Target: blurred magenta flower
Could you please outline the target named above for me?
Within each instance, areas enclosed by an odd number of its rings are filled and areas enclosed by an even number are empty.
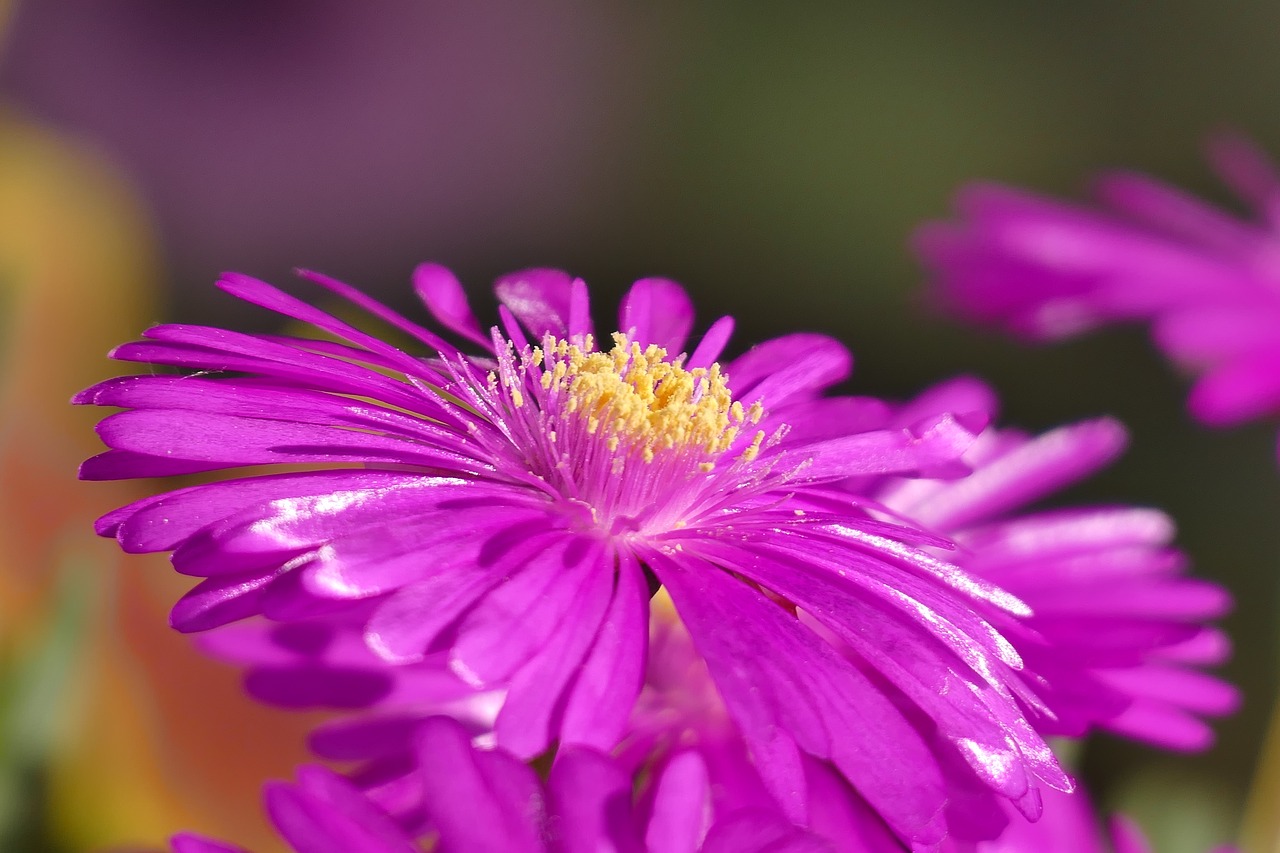
[[[1221,177],[1250,205],[1254,216],[1245,219],[1223,212],[1172,187],[1138,174],[1115,173],[1102,176],[1095,185],[1099,206],[1074,205],[999,186],[978,184],[962,189],[957,199],[959,222],[926,224],[915,235],[916,250],[933,274],[935,295],[953,312],[972,321],[995,325],[1032,340],[1066,338],[1112,322],[1149,321],[1157,344],[1167,356],[1199,376],[1188,402],[1193,415],[1211,425],[1230,425],[1280,411],[1280,178],[1259,151],[1239,137],[1221,136],[1210,147],[1210,156]]]
[[[792,335],[763,344],[719,367],[733,322],[722,317],[685,356],[694,313],[685,291],[666,279],[642,279],[623,298],[612,351],[596,350],[585,284],[555,270],[528,270],[498,280],[501,324],[485,335],[451,273],[427,264],[416,273],[417,292],[440,325],[481,349],[473,356],[339,282],[309,272],[303,276],[414,339],[428,354],[419,358],[257,280],[229,274],[222,289],[331,335],[323,340],[166,324],[115,350],[115,358],[190,372],[111,379],[80,394],[77,401],[130,409],[103,419],[98,431],[110,449],[81,467],[88,480],[250,469],[250,473],[141,500],[101,518],[98,529],[132,552],[171,551],[178,571],[205,579],[173,608],[172,623],[183,631],[201,631],[258,614],[282,622],[356,623],[368,644],[389,666],[439,658],[471,688],[505,692],[492,726],[498,746],[529,759],[556,743],[611,750],[623,735],[643,680],[650,590],[666,588],[770,792],[790,820],[803,826],[809,809],[803,778],[806,757],[830,763],[899,837],[923,847],[947,836],[954,765],[1035,817],[1039,785],[1071,786],[1023,708],[1043,708],[1021,673],[1022,659],[982,614],[1028,615],[1022,601],[936,557],[948,540],[893,519],[840,484],[848,478],[911,474],[957,476],[974,435],[968,418],[934,413],[904,427],[867,428],[863,402],[822,393],[849,373],[851,357],[839,343],[817,335]]]

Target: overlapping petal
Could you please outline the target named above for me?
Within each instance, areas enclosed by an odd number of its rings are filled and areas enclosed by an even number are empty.
[[[1186,558],[1169,546],[1175,530],[1169,517],[1147,508],[1109,507],[1023,512],[1027,505],[1085,477],[1109,463],[1125,447],[1125,431],[1116,422],[1104,419],[1062,427],[1033,438],[1010,430],[989,430],[962,456],[974,472],[955,481],[888,479],[870,487],[872,494],[890,508],[956,540],[962,549],[948,556],[974,576],[990,581],[1027,604],[1032,614],[1018,627],[998,613],[993,617],[1039,680],[1049,714],[1040,713],[1035,725],[1042,731],[1077,736],[1097,726],[1174,749],[1201,749],[1212,743],[1212,731],[1199,717],[1231,714],[1240,703],[1236,689],[1193,668],[1221,663],[1228,651],[1222,643],[1203,649],[1207,623],[1230,610],[1230,596],[1218,585],[1187,576]],[[947,382],[941,391],[926,392],[925,398],[948,399]],[[912,418],[920,415],[918,403],[908,406]],[[1192,654],[1179,651],[1191,643]]]

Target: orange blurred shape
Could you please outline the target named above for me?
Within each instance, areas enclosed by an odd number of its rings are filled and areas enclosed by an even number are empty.
[[[90,560],[100,594],[93,604],[61,710],[48,794],[56,843],[71,851],[138,845],[164,848],[167,836],[186,827],[265,851],[279,847],[260,814],[259,789],[263,778],[290,776],[293,766],[304,759],[303,732],[316,718],[264,709],[243,696],[236,672],[200,657],[185,638],[167,627],[166,608],[188,585],[159,558],[126,557],[91,533],[93,517],[146,493],[134,483],[79,484],[74,477],[79,460],[102,449],[91,430],[101,411],[67,405],[71,394],[119,370],[104,357],[111,346],[133,338],[155,318],[156,261],[148,224],[127,185],[98,157],[11,116],[0,115],[0,664],[10,665],[33,652],[51,615],[54,569],[74,553]]]

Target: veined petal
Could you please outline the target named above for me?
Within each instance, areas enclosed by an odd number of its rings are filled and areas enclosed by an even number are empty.
[[[606,750],[612,748],[622,736],[641,687],[645,671],[648,621],[648,601],[642,569],[628,550],[618,554],[618,566],[612,600],[590,651],[567,692],[560,730],[562,743],[584,745]]]
[[[868,475],[926,473],[949,469],[949,464],[957,461],[974,440],[974,434],[949,415],[943,415],[917,425],[910,429],[879,430],[832,439],[804,446],[784,449],[776,455],[779,466],[797,466],[799,477],[812,482]]]
[[[227,480],[184,488],[137,501],[102,517],[97,524],[98,535],[115,536],[127,552],[136,553],[171,550],[205,526],[238,513],[246,507],[282,499],[397,488],[421,479],[419,475],[404,472],[341,469],[329,471],[313,471]]]
[[[922,738],[875,686],[809,629],[763,595],[725,573],[704,565],[689,565],[657,552],[644,556],[667,588],[736,723],[756,756],[762,775],[793,821],[804,822],[804,812],[796,810],[795,792],[802,789],[803,781],[790,775],[801,768],[768,763],[760,753],[776,758],[775,740],[787,732],[807,753],[832,761],[903,840],[922,846],[939,842],[947,832],[942,817],[946,786]],[[854,728],[864,733],[855,743],[837,734]],[[915,768],[909,779],[895,770],[900,765]],[[756,655],[742,656],[742,649],[758,650]],[[792,661],[806,661],[798,670]]]

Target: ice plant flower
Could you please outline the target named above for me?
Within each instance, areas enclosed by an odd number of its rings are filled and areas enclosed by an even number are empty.
[[[1031,340],[1060,340],[1112,322],[1150,321],[1155,342],[1167,356],[1199,376],[1188,401],[1193,415],[1210,425],[1229,425],[1280,412],[1280,177],[1258,151],[1239,137],[1220,137],[1209,152],[1220,176],[1252,207],[1253,216],[1241,219],[1145,176],[1128,173],[1106,174],[1096,184],[1097,206],[1071,204],[996,185],[976,184],[962,190],[956,200],[960,221],[926,224],[915,235],[916,250],[933,275],[935,295],[953,312],[972,321],[998,326]]]
[[[890,477],[853,485],[901,515],[960,544],[948,558],[973,574],[1021,598],[1033,613],[1016,624],[997,613],[991,615],[1042,683],[1040,693],[1053,716],[1036,716],[1035,724],[1045,734],[1080,736],[1097,727],[1180,751],[1202,749],[1211,744],[1214,733],[1199,717],[1232,714],[1240,704],[1237,690],[1198,669],[1222,663],[1231,651],[1226,637],[1207,623],[1230,610],[1228,591],[1213,583],[1187,576],[1186,557],[1171,546],[1174,522],[1156,509],[1125,506],[1078,507],[1026,512],[1025,507],[1091,475],[1118,457],[1128,440],[1121,424],[1104,418],[1063,426],[1034,437],[1010,428],[986,428],[962,457],[973,473],[952,481]],[[885,416],[879,427],[918,419],[936,411],[974,412],[993,422],[998,412],[995,393],[978,380],[963,378],[939,384]]]
[[[837,484],[854,476],[957,474],[973,433],[963,418],[936,414],[905,427],[866,429],[862,401],[821,395],[849,373],[851,358],[840,344],[819,335],[795,335],[770,341],[721,364],[733,321],[722,317],[689,349],[692,307],[682,288],[661,278],[638,281],[623,300],[611,346],[596,347],[585,284],[555,270],[529,270],[498,280],[500,324],[484,334],[453,275],[427,264],[415,273],[417,293],[441,325],[481,350],[472,355],[340,282],[309,272],[304,277],[413,338],[426,352],[417,357],[254,278],[228,274],[218,284],[229,293],[329,334],[322,340],[166,324],[113,351],[114,358],[187,372],[116,378],[84,391],[76,402],[127,408],[98,425],[109,450],[83,463],[82,478],[105,479],[228,471],[233,477],[164,493],[106,514],[97,529],[132,552],[170,551],[177,571],[204,579],[174,607],[171,622],[182,631],[200,631],[259,614],[282,623],[327,617],[359,620],[365,641],[390,666],[443,656],[454,673],[477,690],[504,692],[493,727],[496,744],[520,758],[536,757],[554,743],[612,750],[624,732],[644,675],[649,590],[665,587],[770,790],[796,825],[808,818],[802,754],[831,763],[902,840],[923,849],[946,838],[950,789],[932,740],[939,736],[993,789],[1035,816],[1039,785],[1071,786],[1023,711],[1041,704],[1020,677],[1021,659],[978,609],[1027,615],[1023,602],[935,557],[946,540],[883,517]],[[910,646],[913,666],[889,665]]]

